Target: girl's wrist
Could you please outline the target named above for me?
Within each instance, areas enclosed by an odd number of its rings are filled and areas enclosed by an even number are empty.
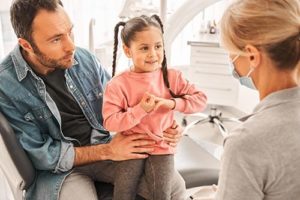
[[[173,107],[172,105],[171,110],[174,110],[176,106],[176,102],[175,99],[170,99],[173,103]]]

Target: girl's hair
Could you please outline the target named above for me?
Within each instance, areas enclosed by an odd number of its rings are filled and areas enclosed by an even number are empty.
[[[142,16],[133,18],[129,20],[125,23],[126,22],[121,22],[117,23],[114,29],[114,48],[113,53],[112,72],[112,76],[116,75],[115,74],[116,66],[116,61],[118,45],[118,37],[119,27],[123,25],[123,28],[121,32],[121,37],[123,44],[127,46],[128,47],[130,47],[130,43],[135,40],[136,34],[137,32],[141,32],[148,29],[151,26],[155,27],[161,30],[162,34],[164,33],[163,26],[163,25],[160,19],[157,15],[153,15],[150,17],[143,15]],[[161,69],[163,73],[163,79],[166,86],[169,90],[170,93],[172,97],[176,98],[177,97],[182,97],[185,95],[178,95],[173,92],[170,88],[168,77],[167,62],[166,58],[165,51],[164,49],[164,56]]]
[[[265,51],[272,60],[278,69],[294,69],[299,64],[300,56],[300,0],[237,0],[227,8],[221,20],[221,40],[223,44],[231,53],[240,54],[245,54],[244,47],[248,44],[254,45],[256,47]]]

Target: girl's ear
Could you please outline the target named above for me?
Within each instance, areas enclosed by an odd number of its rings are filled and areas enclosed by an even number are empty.
[[[261,55],[262,57],[261,53],[255,46],[251,45],[246,45],[245,49],[246,51],[249,55],[247,56],[248,58],[248,62],[249,60],[250,66],[251,66],[255,68],[259,66],[261,64],[262,60]]]
[[[123,50],[125,54],[128,58],[131,58],[131,55],[129,47],[127,47],[124,43],[123,46]]]

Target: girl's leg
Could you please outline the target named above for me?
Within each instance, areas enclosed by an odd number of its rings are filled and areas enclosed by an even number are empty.
[[[184,179],[182,177],[176,169],[171,183],[172,187],[171,198],[171,200],[182,200],[186,199],[186,187]]]
[[[145,172],[146,180],[148,187],[149,191],[153,192],[150,198],[150,199],[157,200],[169,200],[171,199],[172,189],[172,183],[173,177],[175,173],[174,164],[174,156],[172,155],[151,155],[147,160],[145,166]]]
[[[140,181],[142,175],[144,171],[144,165],[145,161],[144,159],[141,159],[137,160],[133,160],[121,161],[117,163],[117,166],[115,172],[114,185],[114,189],[113,200],[133,200],[136,198],[138,185]]]
[[[101,161],[94,163],[75,168],[74,172],[79,172],[79,173],[89,177],[94,181],[108,183],[114,184],[114,180],[116,177],[120,177],[121,172],[118,172],[118,167],[120,162],[110,161]],[[100,187],[104,185],[98,185],[97,186],[98,199],[103,199],[111,200],[113,195],[112,191],[113,189],[114,188],[104,187]],[[125,162],[125,169],[130,170],[130,167],[134,168],[136,166],[130,166],[130,161],[127,165]],[[141,200],[145,199],[138,196],[137,196],[136,200]],[[126,179],[122,181],[124,181],[125,187],[130,185],[128,184],[130,183],[125,183]],[[83,198],[79,195],[77,196],[81,199],[91,199],[93,198]],[[139,161],[135,161],[143,164],[145,161],[143,160]],[[144,166],[143,165],[141,171],[142,174],[144,170]],[[137,188],[135,188],[134,193],[135,195],[137,192]],[[120,191],[119,195],[123,194]],[[147,188],[146,189],[146,193],[148,193]],[[78,184],[81,185],[80,181]],[[137,178],[138,180],[141,178]],[[124,197],[120,197],[120,199],[122,198]],[[77,190],[80,191],[80,189]],[[123,161],[126,162],[128,161]],[[123,177],[126,178],[128,177]]]

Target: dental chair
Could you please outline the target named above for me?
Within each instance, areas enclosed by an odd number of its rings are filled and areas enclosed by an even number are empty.
[[[1,156],[0,169],[3,173],[7,181],[9,187],[12,193],[13,199],[18,200],[24,199],[26,192],[29,187],[33,182],[35,178],[35,171],[33,166],[31,162],[28,158],[25,152],[19,143],[10,125],[3,115],[4,114],[0,113],[0,154]]]
[[[0,185],[4,185],[5,187],[0,189],[0,199],[13,200],[24,200],[25,198],[26,192],[33,182],[35,178],[35,170],[30,160],[17,139],[14,132],[11,127],[9,123],[0,111],[0,159],[0,169],[6,180],[1,180],[0,178],[1,183]],[[113,190],[112,184],[105,183],[99,182],[95,182],[96,189],[99,197],[104,200],[112,200],[110,195]],[[10,191],[3,191],[7,189]]]
[[[5,118],[1,112],[0,114],[0,161],[0,169],[6,179],[14,200],[20,200],[24,199],[27,190],[33,182],[35,178],[35,170],[32,164],[16,137],[9,123]],[[186,187],[189,188],[200,186],[202,185],[217,184],[218,180],[219,166],[219,161],[212,156],[194,141],[190,138],[186,136],[183,136],[178,146],[177,154],[175,156],[175,166],[186,182]],[[113,189],[108,184],[96,182],[97,191],[109,190]],[[101,193],[101,197],[105,199],[110,199],[109,195]]]
[[[0,111],[0,170],[0,175],[1,179],[4,175],[5,180],[0,179],[0,185],[5,187],[0,188],[0,199],[13,200],[24,200],[25,198],[26,192],[31,185],[34,181],[35,177],[35,169],[27,155],[21,146],[16,136],[9,123],[6,119]],[[95,186],[97,191],[98,197],[102,200],[111,200],[112,198],[113,186],[108,183],[99,182],[95,182]],[[135,200],[143,200],[139,195]]]

